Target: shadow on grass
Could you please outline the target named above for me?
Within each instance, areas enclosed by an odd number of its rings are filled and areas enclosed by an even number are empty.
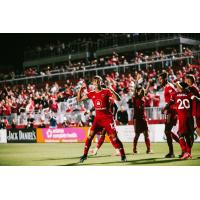
[[[121,166],[125,165],[126,166],[143,165],[148,164],[154,166],[154,164],[165,164],[168,166],[167,164],[169,163],[172,163],[177,161],[181,162],[185,162],[183,161],[182,161],[178,158],[169,159],[159,158],[148,158],[146,159],[130,160],[125,163],[121,162],[120,160],[118,161],[107,162],[95,163],[87,163],[87,159],[84,163],[72,163],[64,165],[59,165],[62,166],[90,166],[94,165],[98,166],[105,165],[105,166],[109,164],[113,164],[114,167],[117,163],[119,163],[123,164]],[[198,158],[196,159],[191,159],[194,160],[200,159]],[[188,165],[184,165],[182,166],[186,166]],[[164,165],[160,165],[162,166]]]
[[[42,161],[57,160],[65,160],[78,159],[76,160],[80,159],[81,156],[77,156],[79,157],[70,157],[56,158],[51,158],[36,160],[37,161]],[[110,155],[94,156],[90,155],[89,154],[88,159],[94,159],[95,158],[96,159],[97,158],[110,157]]]

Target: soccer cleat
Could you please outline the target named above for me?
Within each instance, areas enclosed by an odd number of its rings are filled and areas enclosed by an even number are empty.
[[[137,154],[138,153],[136,149],[134,149],[133,152],[135,154]]]
[[[167,153],[169,154],[165,155],[165,158],[175,158],[175,155],[171,153]]]
[[[182,152],[179,156],[180,159],[182,156],[183,156],[185,152]]]
[[[121,159],[122,162],[127,162],[126,156],[122,156]]]
[[[149,148],[146,152],[146,154],[152,154],[153,153]]]
[[[87,159],[87,155],[84,155],[80,157],[80,161],[78,162],[82,163]]]
[[[180,160],[191,159],[192,157],[189,153],[185,152],[187,153],[184,153],[182,157],[181,156]]]

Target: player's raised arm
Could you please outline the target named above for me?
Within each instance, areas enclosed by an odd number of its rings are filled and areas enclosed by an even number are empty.
[[[113,96],[114,100],[119,101],[121,100],[121,98],[118,93],[115,92],[111,86],[107,88],[111,91],[111,92]]]
[[[77,94],[77,101],[80,102],[84,100],[88,99],[87,95],[85,95],[81,97],[81,92],[83,88],[84,87],[80,88],[80,89]]]

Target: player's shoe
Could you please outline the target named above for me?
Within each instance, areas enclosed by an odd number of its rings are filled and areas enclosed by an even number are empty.
[[[187,153],[184,153],[182,157],[181,156],[180,160],[191,159],[192,157],[189,153],[185,152]]]
[[[136,149],[133,149],[133,153],[136,154],[138,153]]]
[[[182,156],[183,156],[185,152],[182,152],[179,156],[180,159]]]
[[[122,156],[121,159],[122,162],[127,162],[126,156]]]
[[[152,154],[153,153],[149,148],[146,152],[146,154]]]
[[[80,161],[78,162],[82,163],[87,159],[87,155],[84,155],[80,157]]]
[[[175,155],[171,153],[167,153],[169,154],[165,155],[165,158],[175,158]]]

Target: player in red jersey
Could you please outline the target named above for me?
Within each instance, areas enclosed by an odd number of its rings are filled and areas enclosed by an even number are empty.
[[[179,140],[178,136],[174,133],[172,131],[173,126],[175,126],[177,122],[177,117],[176,110],[172,107],[174,106],[170,106],[167,111],[166,114],[165,129],[164,131],[167,139],[168,149],[169,147],[169,152],[166,156],[165,154],[165,158],[173,158],[175,157],[174,153],[173,144],[173,139],[177,142],[179,142]],[[165,103],[168,104],[172,96],[173,92],[175,92],[175,88],[173,84],[169,83],[167,80],[167,73],[165,72],[161,74],[160,74],[158,78],[159,82],[162,87],[164,87],[164,95]]]
[[[194,123],[192,115],[192,101],[191,96],[186,89],[187,85],[186,83],[182,82],[181,83],[177,82],[177,88],[178,92],[173,94],[171,99],[169,103],[167,104],[165,108],[170,107],[170,105],[174,104],[176,106],[178,118],[178,129],[179,141],[183,154],[181,158],[179,159],[188,159],[192,157],[191,154],[192,143],[191,139],[191,135],[195,134],[194,133]]]
[[[105,140],[106,132],[105,127],[103,130],[102,128],[102,132],[101,130],[97,135],[99,135],[98,141],[95,148],[91,150],[92,155],[97,155],[98,150],[100,149],[103,144]],[[110,108],[109,108],[112,113],[113,113],[114,119],[116,114],[117,112],[117,108],[118,110],[116,103],[115,105],[114,99],[110,98]],[[119,156],[120,156],[120,154],[119,149],[115,149],[116,152],[112,155]]]
[[[133,98],[134,117],[133,120],[134,121],[135,135],[133,143],[133,153],[137,153],[137,144],[140,134],[143,133],[144,135],[146,146],[147,148],[146,153],[150,153],[151,152],[149,135],[148,131],[148,127],[145,113],[144,106],[145,102],[144,100],[145,92],[141,85],[137,86],[136,91],[135,89],[135,94]]]
[[[84,153],[82,157],[81,155],[80,162],[85,162],[83,161],[87,159],[88,152],[91,145],[91,143],[94,137],[97,132],[102,131],[102,128],[105,128],[111,142],[115,149],[119,149],[121,157],[122,162],[126,161],[126,158],[124,150],[123,145],[119,139],[116,131],[113,116],[109,109],[109,98],[113,98],[117,101],[121,100],[120,99],[119,95],[111,88],[107,89],[102,89],[101,84],[103,79],[99,76],[95,76],[93,80],[93,84],[95,87],[95,91],[92,91],[81,97],[81,88],[79,91],[77,96],[77,100],[80,101],[90,98],[93,102],[96,113],[96,115],[93,123],[88,137],[86,140],[85,144]]]
[[[196,97],[193,102],[192,107],[193,107],[192,111],[193,110],[192,114],[194,118],[195,124],[194,122],[196,131],[197,132],[199,136],[200,134],[200,100],[199,102],[200,94],[199,89],[196,85],[195,83],[195,79],[194,75],[190,74],[187,74],[185,78],[185,82],[187,83],[189,92]],[[194,141],[194,137],[192,137],[193,143]]]

